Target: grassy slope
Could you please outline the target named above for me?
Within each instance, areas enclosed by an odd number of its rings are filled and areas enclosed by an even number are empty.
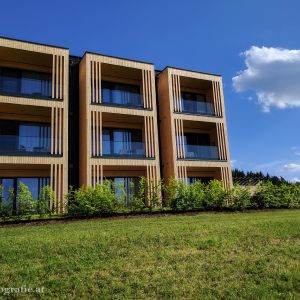
[[[46,291],[42,298],[80,298],[84,299],[169,298],[209,299],[213,298],[234,299],[238,298],[251,299],[300,299],[300,210],[271,212],[226,214],[202,214],[191,216],[171,216],[163,217],[81,221],[55,225],[0,228],[0,287],[25,286],[35,287],[44,286]]]

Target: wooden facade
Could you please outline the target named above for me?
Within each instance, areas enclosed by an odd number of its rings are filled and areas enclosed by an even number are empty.
[[[107,177],[146,177],[150,185],[156,184],[160,179],[158,136],[155,85],[155,79],[154,66],[151,64],[133,61],[90,53],[86,53],[80,63],[79,79],[80,83],[80,107],[79,111],[80,127],[80,147],[79,151],[80,167],[80,185],[94,185],[102,182]],[[145,146],[145,156],[141,158],[127,157],[103,157],[102,130],[104,126],[119,128],[136,128],[141,130],[143,134],[143,142]],[[140,87],[140,93],[142,97],[143,107],[139,108],[114,106],[103,103],[101,98],[101,85],[104,80],[109,81],[136,85]]]
[[[158,75],[158,94],[159,112],[161,152],[162,160],[162,174],[165,179],[173,177],[185,181],[189,177],[211,177],[217,179],[222,180],[226,188],[232,187],[232,179],[229,152],[223,92],[222,85],[222,80],[220,76],[172,68],[168,67]],[[218,149],[219,160],[191,159],[186,157],[184,141],[184,132],[196,132],[209,134],[211,139]],[[198,93],[204,94],[213,108],[213,114],[209,115],[193,113],[187,113],[183,111],[182,96],[182,91]]]
[[[156,76],[153,64],[86,52],[82,58],[78,58],[79,68],[79,149],[70,149],[70,151],[79,151],[79,185],[93,186],[108,177],[146,177],[150,190],[160,180],[161,172],[165,181],[172,177],[182,180],[192,177],[212,177],[223,181],[225,187],[232,187],[232,182],[222,81],[220,76],[172,68],[168,67]],[[69,71],[69,49],[4,38],[0,38],[0,67],[47,73],[51,78],[51,86],[48,99],[0,93],[0,119],[5,120],[33,122],[42,122],[50,124],[50,155],[45,156],[7,155],[0,155],[0,177],[49,177],[51,186],[55,194],[55,207],[57,212],[64,212],[66,208],[65,196],[68,190],[68,159]],[[137,129],[141,132],[145,152],[142,157],[103,156],[103,131],[104,127],[113,128]],[[137,86],[142,100],[142,107],[132,107],[103,103],[102,95],[104,81]],[[189,132],[208,134],[213,144],[217,146],[219,159],[215,160],[192,160],[187,157],[184,134]],[[182,100],[182,92],[202,92],[213,107],[213,115],[185,113]],[[158,102],[156,98],[156,89],[158,93]]]
[[[61,48],[16,40],[0,38],[0,67],[7,67],[16,68],[28,71],[38,71],[50,74],[52,78],[51,85],[51,97],[47,99],[35,97],[33,98],[16,95],[16,96],[0,94],[0,118],[10,120],[35,121],[33,122],[46,121],[51,124],[51,155],[45,156],[0,156],[0,176],[37,177],[41,176],[50,177],[50,183],[55,195],[55,205],[56,211],[60,213],[65,211],[66,207],[65,198],[68,188],[68,109],[69,57],[69,50],[65,48]]]

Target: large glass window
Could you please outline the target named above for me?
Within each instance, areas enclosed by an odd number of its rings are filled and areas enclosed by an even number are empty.
[[[127,129],[107,128],[103,128],[103,135],[102,139],[103,143],[103,156],[123,156],[140,157],[144,157],[145,155],[144,143],[142,141],[142,131],[137,129]]]
[[[140,178],[136,177],[109,177],[105,179],[108,180],[112,182],[112,187],[116,196],[117,197],[121,199],[125,198],[123,199],[129,202],[134,196],[138,195],[139,189],[139,182]]]
[[[219,158],[218,150],[216,146],[210,144],[210,136],[209,134],[193,133],[185,133],[184,135],[185,157],[189,159],[218,160]]]
[[[21,182],[27,186],[28,186],[29,190],[31,193],[34,200],[38,199],[40,190],[45,186],[46,186],[50,184],[50,178],[48,177],[11,177],[4,178],[6,177],[0,177],[0,185],[2,185],[3,190],[2,199],[7,202],[9,194],[9,189],[14,189],[15,198],[14,201],[14,206],[16,209],[17,205],[18,192],[18,188]]]
[[[51,98],[52,82],[52,78],[51,74],[47,73],[17,69],[2,67],[0,67],[0,93],[5,94],[19,95],[23,95],[31,97]]]
[[[134,107],[143,107],[142,101],[140,93],[140,86],[136,85],[132,85],[112,82],[102,81],[102,102],[108,104],[125,106]]]
[[[201,94],[189,92],[182,92],[182,111],[186,113],[202,114],[207,115],[214,115],[214,111],[213,106],[211,103],[206,100],[206,96],[205,94]]]
[[[0,154],[3,155],[21,154],[24,155],[50,155],[50,124],[42,123],[33,123],[10,121],[4,120],[0,120]]]

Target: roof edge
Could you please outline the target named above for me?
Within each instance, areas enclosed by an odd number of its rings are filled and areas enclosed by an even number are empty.
[[[5,39],[13,41],[23,42],[24,43],[28,43],[36,45],[45,46],[49,47],[62,49],[67,50],[69,50],[69,48],[53,45],[49,44],[41,43],[25,40],[13,38],[8,37],[4,36],[1,36],[0,34],[0,39]]]
[[[87,54],[97,55],[107,57],[119,59],[121,60],[125,60],[133,62],[141,63],[145,64],[154,65],[154,63],[150,62],[143,61],[137,60],[121,57],[110,55],[94,52],[89,51],[85,51],[84,55],[81,57],[83,57]]]
[[[218,74],[211,73],[198,71],[194,70],[187,69],[181,68],[171,66],[167,66],[162,70],[159,72],[161,73],[167,69],[173,69],[183,71],[193,72],[194,73],[208,75],[222,77],[222,75]]]

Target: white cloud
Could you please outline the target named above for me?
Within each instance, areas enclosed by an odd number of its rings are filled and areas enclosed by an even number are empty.
[[[231,160],[231,167],[234,167],[237,161],[238,160]]]
[[[283,167],[285,171],[292,172],[296,172],[300,171],[300,164],[292,163],[288,164],[285,164],[284,167]]]
[[[300,183],[300,179],[296,177],[294,179],[293,177],[290,181],[293,183]]]
[[[243,53],[242,54],[245,58],[246,69],[238,73],[238,75],[232,78],[234,89],[238,92],[242,92],[248,90],[254,90],[265,113],[269,111],[271,107],[283,108],[294,107],[300,107],[300,50],[292,50],[280,48],[273,48],[252,46],[251,48]]]

